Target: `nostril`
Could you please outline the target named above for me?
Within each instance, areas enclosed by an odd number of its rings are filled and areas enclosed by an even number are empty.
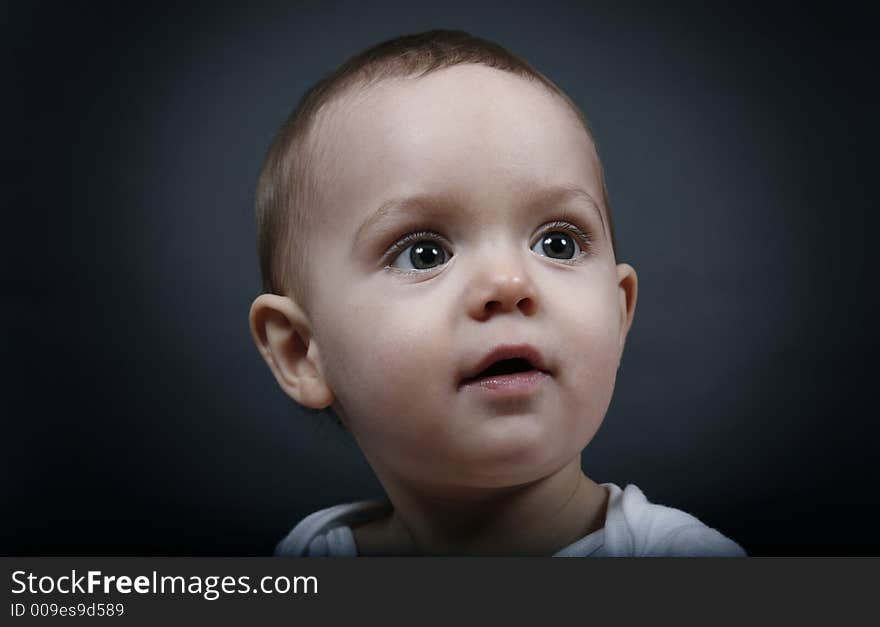
[[[517,306],[523,314],[528,315],[533,315],[536,310],[536,305],[534,300],[528,297],[523,297],[517,304]]]
[[[503,307],[501,301],[493,300],[486,303],[485,307],[486,313],[494,313],[502,310]]]
[[[534,299],[527,297],[525,297],[516,302],[516,308],[526,315],[533,315],[536,310],[536,305]],[[513,307],[507,306],[502,302],[497,300],[493,300],[486,302],[484,309],[487,314],[493,314],[511,310],[512,312]]]

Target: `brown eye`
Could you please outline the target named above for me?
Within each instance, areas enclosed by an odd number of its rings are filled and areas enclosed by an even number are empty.
[[[572,259],[580,253],[580,249],[573,235],[560,231],[552,231],[541,237],[531,249],[536,253],[550,258],[567,260]]]

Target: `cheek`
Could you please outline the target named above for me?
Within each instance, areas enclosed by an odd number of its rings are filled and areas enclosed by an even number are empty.
[[[591,424],[597,429],[602,420],[610,402],[614,387],[620,354],[619,341],[619,313],[612,288],[600,291],[601,297],[583,298],[566,306],[563,343],[565,359],[567,366],[560,374],[563,384],[575,393],[569,397],[569,409]]]
[[[356,410],[359,419],[370,423],[383,422],[391,417],[410,415],[431,399],[431,391],[449,383],[446,379],[450,370],[449,335],[440,313],[443,308],[427,306],[423,300],[389,299],[354,299],[334,315],[324,318],[318,329],[325,365],[325,373],[337,399],[345,409]],[[406,393],[418,389],[419,394]]]

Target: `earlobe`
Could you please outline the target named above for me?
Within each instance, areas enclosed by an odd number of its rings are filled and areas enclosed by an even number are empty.
[[[625,263],[617,264],[618,288],[618,296],[620,312],[620,326],[619,345],[622,354],[626,338],[633,321],[637,298],[638,284],[638,280],[636,272],[633,267]]]
[[[315,409],[323,409],[333,403],[333,395],[324,377],[319,347],[313,336],[308,318],[291,298],[274,294],[262,294],[255,299],[250,308],[249,323],[254,342],[284,392],[303,406]]]

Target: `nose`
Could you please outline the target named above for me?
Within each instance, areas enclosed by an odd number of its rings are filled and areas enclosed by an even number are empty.
[[[479,321],[485,321],[498,314],[518,311],[527,316],[532,316],[537,312],[538,304],[537,295],[534,284],[527,272],[522,257],[528,251],[516,252],[507,250],[503,252],[496,247],[486,255],[481,255],[477,261],[478,267],[468,288],[467,301],[467,309],[470,317]]]

